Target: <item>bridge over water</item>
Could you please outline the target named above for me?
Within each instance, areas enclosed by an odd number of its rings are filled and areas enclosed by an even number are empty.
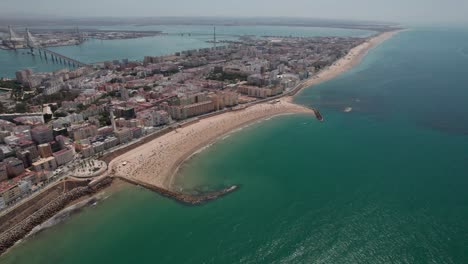
[[[26,40],[26,47],[30,49],[30,54],[33,56],[38,55],[34,52],[36,51],[40,57],[45,59],[45,60],[71,67],[83,67],[90,66],[93,64],[88,64],[69,57],[41,46],[38,43],[35,38],[27,28],[24,37],[25,42]],[[216,37],[240,37],[241,35],[234,34],[216,33],[216,27],[213,28],[213,33],[207,32],[184,32],[164,33],[164,35],[180,36],[197,37],[213,37],[212,43],[216,46],[217,41]],[[23,38],[19,38],[10,25],[8,31],[10,45],[12,49],[16,49],[15,45],[15,41],[21,40]],[[78,38],[82,39],[82,36],[77,29]]]
[[[81,62],[77,60],[64,55],[57,52],[52,51],[44,47],[40,46],[34,37],[30,32],[27,28],[24,38],[26,42],[26,47],[30,49],[30,55],[35,56],[34,50],[37,50],[41,59],[43,56],[46,61],[50,60],[54,63],[59,63],[64,65],[68,65],[70,67],[80,67],[89,66],[88,64]],[[16,49],[15,42],[20,39],[13,30],[13,29],[10,25],[8,28],[9,33],[9,37],[8,39],[13,49]],[[79,37],[81,40],[81,35]]]
[[[61,63],[67,65],[71,67],[82,67],[89,66],[89,64],[84,63],[66,56],[50,50],[42,47],[38,47],[36,48],[38,51],[40,56],[44,55],[44,59],[48,60],[48,54],[53,62]]]

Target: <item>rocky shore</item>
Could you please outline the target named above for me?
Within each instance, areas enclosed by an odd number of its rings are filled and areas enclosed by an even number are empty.
[[[66,207],[66,206],[84,196],[91,195],[110,185],[112,182],[112,178],[106,178],[92,186],[85,186],[77,187],[65,193],[58,196],[49,203],[22,221],[0,235],[0,254],[3,254],[5,251],[27,235],[37,226],[44,222]]]
[[[186,205],[199,205],[226,195],[238,189],[236,185],[216,191],[195,195],[188,194],[172,191],[139,181],[122,177],[106,177],[96,183],[90,184],[83,186],[79,186],[60,195],[25,219],[6,231],[0,234],[0,255],[5,252],[17,242],[27,236],[37,227],[54,217],[58,213],[71,204],[83,197],[93,195],[105,188],[111,185],[114,180],[120,180],[133,185],[141,186],[152,191]]]

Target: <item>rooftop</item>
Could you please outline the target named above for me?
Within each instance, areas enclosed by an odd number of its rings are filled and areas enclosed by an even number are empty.
[[[16,177],[15,178],[0,182],[0,193],[13,187],[17,185],[17,183],[27,176],[31,175],[31,172],[26,172]]]
[[[36,166],[46,162],[50,162],[48,161],[53,160],[56,158],[52,156],[52,157],[43,158],[33,163],[32,162],[32,166]]]
[[[60,155],[65,153],[68,152],[72,151],[72,149],[64,148],[66,149],[63,149],[59,151],[53,153],[53,155]]]

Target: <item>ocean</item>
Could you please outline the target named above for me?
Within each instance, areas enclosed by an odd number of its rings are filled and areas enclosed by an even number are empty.
[[[176,179],[176,188],[185,191],[215,189],[233,184],[241,185],[239,191],[201,206],[186,206],[138,187],[129,186],[66,221],[23,241],[0,259],[2,263],[280,263],[468,263],[468,109],[466,101],[468,97],[468,34],[467,30],[418,28],[403,32],[369,52],[360,65],[337,78],[305,90],[295,97],[295,102],[320,109],[325,120],[320,122],[308,115],[286,115],[253,124],[225,137],[184,164]],[[351,106],[352,112],[343,111]]]

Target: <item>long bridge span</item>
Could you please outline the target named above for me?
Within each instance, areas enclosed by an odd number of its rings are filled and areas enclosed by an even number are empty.
[[[40,57],[52,62],[62,64],[69,67],[85,67],[92,66],[92,64],[88,64],[69,57],[41,46],[35,38],[27,28],[24,37],[26,43],[25,47],[30,48],[30,53],[33,57],[38,53]],[[212,42],[216,46],[217,41],[216,37],[239,37],[241,36],[236,34],[222,33],[216,33],[216,28],[214,27],[213,33],[205,32],[178,32],[164,33],[164,35],[183,36],[200,36],[204,37],[209,36],[213,36],[213,40],[207,42]],[[23,38],[18,37],[11,26],[8,27],[9,37],[9,43],[12,49],[16,49],[15,41],[19,41]],[[77,29],[78,38],[82,38],[81,34]],[[37,53],[34,51],[37,50]]]
[[[59,63],[71,67],[85,67],[90,65],[64,55],[53,51],[39,45],[34,36],[30,32],[27,28],[24,37],[26,43],[25,47],[29,48],[31,52],[29,53],[33,56],[36,55],[34,51],[37,50],[41,59],[43,56],[46,61],[50,60],[54,63]],[[6,41],[11,45],[13,49],[16,49],[15,43],[21,39],[20,37],[19,39],[11,26],[9,26],[9,41]],[[81,35],[78,36],[81,38]]]
[[[71,58],[66,56],[42,47],[36,47],[41,57],[43,54],[45,59],[48,60],[48,55],[49,55],[52,61],[55,62],[64,64],[68,64],[68,66],[75,67],[83,67],[90,66],[90,65]]]

